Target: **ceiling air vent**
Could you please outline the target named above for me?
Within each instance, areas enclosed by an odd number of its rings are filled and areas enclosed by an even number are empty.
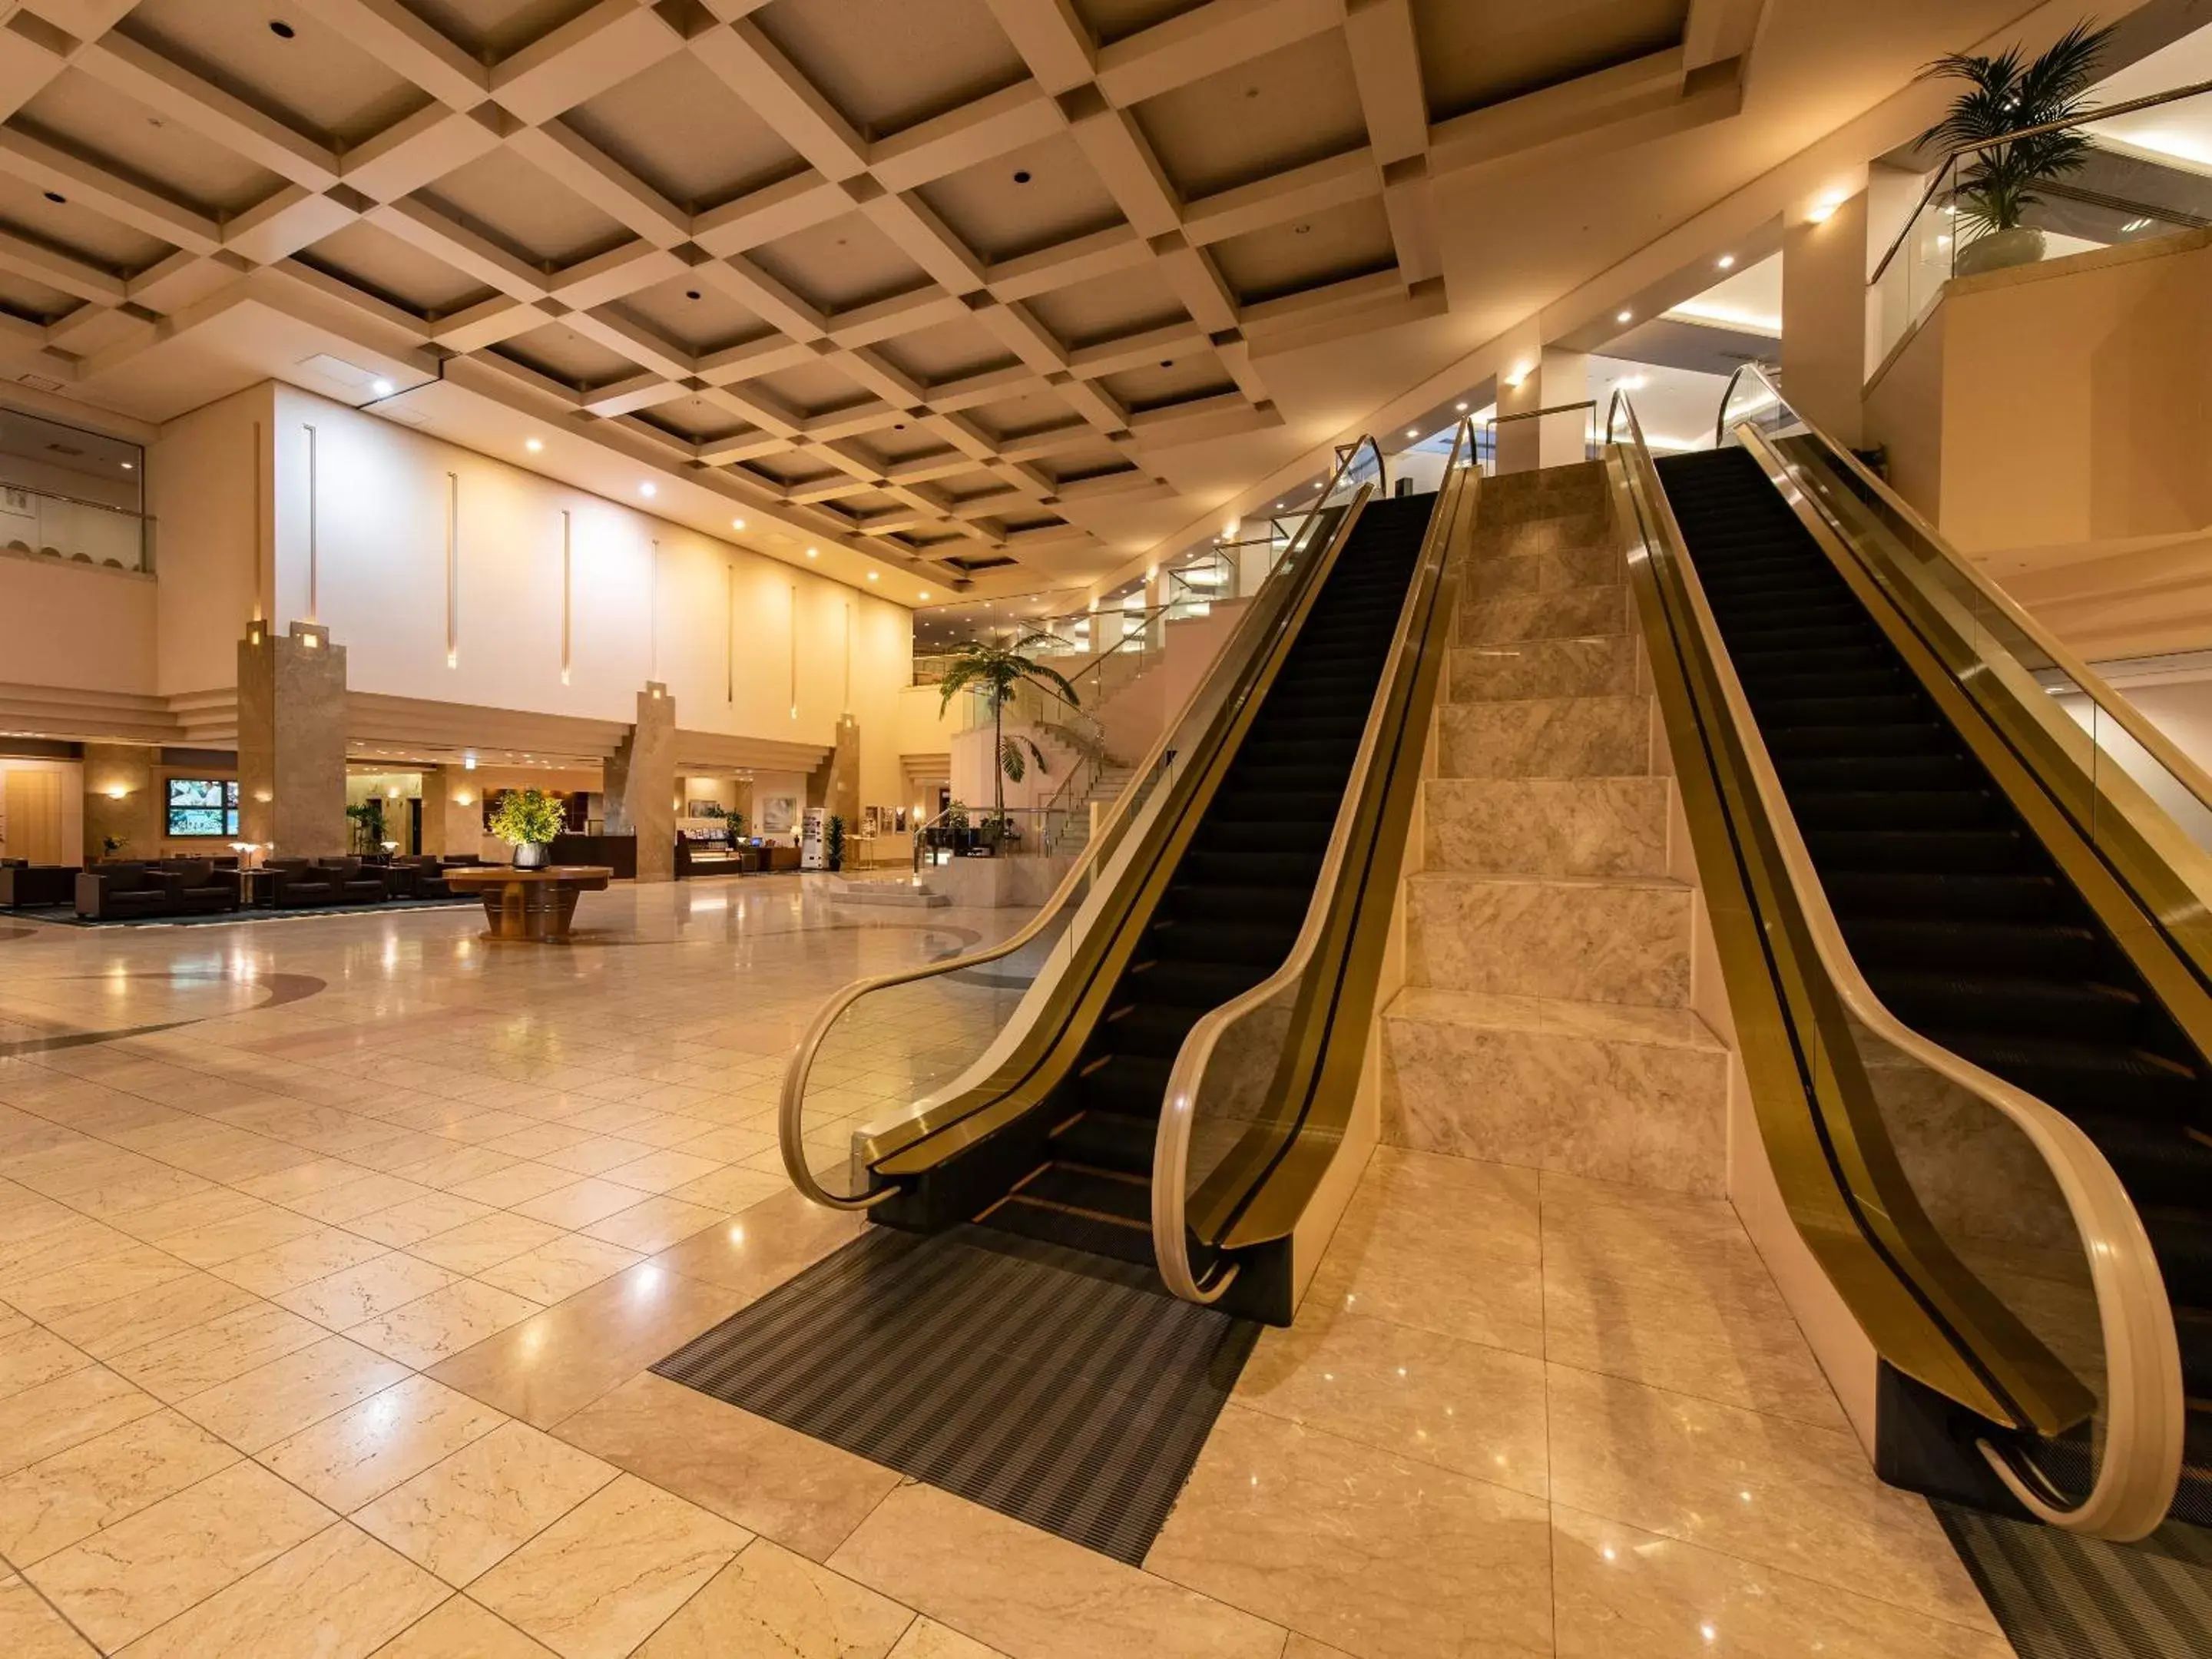
[[[42,392],[58,392],[63,389],[64,382],[49,377],[32,373],[26,373],[17,376],[19,383]]]

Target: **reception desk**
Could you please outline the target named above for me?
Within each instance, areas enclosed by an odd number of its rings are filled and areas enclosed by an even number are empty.
[[[557,836],[550,847],[550,857],[557,865],[603,866],[611,870],[615,879],[635,879],[637,865],[636,838],[635,835],[591,835],[572,833]]]

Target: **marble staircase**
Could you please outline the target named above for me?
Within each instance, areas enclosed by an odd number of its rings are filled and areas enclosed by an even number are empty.
[[[1403,893],[1405,984],[1383,1010],[1382,1136],[1397,1146],[1709,1196],[1724,1192],[1729,1049],[1692,1008],[1698,920],[1659,724],[1599,466],[1510,476],[1486,483],[1434,730],[1433,756]]]

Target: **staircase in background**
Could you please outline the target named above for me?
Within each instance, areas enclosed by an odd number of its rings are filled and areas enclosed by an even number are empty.
[[[1057,855],[1077,856],[1086,847],[1093,823],[1119,796],[1134,774],[1135,768],[1109,758],[1101,766],[1066,827],[1057,834],[1051,851]]]
[[[1691,1007],[1695,888],[1678,877],[1669,836],[1673,785],[1598,465],[1507,476],[1486,483],[1436,730],[1437,773],[1423,783],[1420,866],[1406,883],[1407,983],[1384,1011],[1382,1136],[1394,1145],[1715,1197],[1724,1191],[1728,1049]]]

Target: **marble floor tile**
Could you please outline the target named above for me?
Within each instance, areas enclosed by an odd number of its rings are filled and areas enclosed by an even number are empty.
[[[538,1155],[538,1161],[568,1170],[575,1176],[599,1176],[611,1169],[627,1164],[653,1150],[642,1142],[586,1132],[588,1138],[562,1149]]]
[[[1000,1651],[927,1617],[918,1617],[891,1650],[890,1659],[1006,1659]]]
[[[702,1231],[662,1252],[653,1261],[677,1273],[737,1291],[748,1299],[759,1297],[859,1236],[867,1224],[860,1216],[822,1209],[787,1187],[781,1194],[756,1206],[723,1227]]]
[[[561,1438],[812,1559],[825,1560],[902,1479],[895,1471],[647,1371],[562,1421],[554,1431]]]
[[[342,1522],[327,1528],[159,1627],[129,1649],[130,1659],[204,1659],[213,1655],[314,1656],[314,1659],[363,1659],[440,1603],[450,1592],[439,1581],[349,1525]]]
[[[884,1659],[915,1619],[909,1609],[765,1540],[756,1540],[688,1601],[637,1650],[641,1659]]]
[[[1952,1621],[1993,1629],[1984,1606],[1923,1499],[1881,1484],[1853,1435],[1553,1364],[1547,1377],[1553,1499],[1559,1504]]]
[[[553,1304],[643,1260],[641,1253],[611,1243],[570,1233],[476,1275],[482,1283],[510,1291],[542,1306]]]
[[[657,1150],[604,1172],[604,1179],[651,1193],[665,1193],[707,1176],[721,1167],[724,1162],[685,1148]]]
[[[23,1314],[42,1322],[61,1319],[125,1296],[133,1296],[191,1274],[192,1267],[153,1246],[137,1244],[94,1261],[9,1285],[4,1294],[8,1302]]]
[[[215,1275],[196,1271],[149,1289],[53,1319],[52,1330],[96,1358],[107,1359],[191,1330],[214,1320],[255,1304],[253,1294]]]
[[[909,1483],[889,1496],[826,1564],[833,1570],[1018,1659],[1127,1659],[1139,1654],[1167,1659],[1279,1659],[1286,1638],[1281,1626],[927,1486]]]
[[[0,1400],[92,1365],[94,1357],[75,1347],[51,1332],[33,1325],[27,1325],[8,1334],[0,1334]]]
[[[160,1402],[111,1370],[94,1365],[26,1389],[0,1401],[0,1475],[7,1474],[160,1409]]]
[[[447,1192],[434,1191],[346,1223],[349,1231],[390,1247],[405,1248],[492,1212],[491,1206]]]
[[[772,1172],[732,1164],[681,1183],[672,1189],[672,1195],[685,1201],[714,1208],[726,1215],[749,1211],[766,1200],[790,1191],[788,1177],[781,1169],[779,1152],[777,1167]]]
[[[735,1291],[683,1276],[663,1266],[664,1256],[644,1261],[439,1363],[432,1370],[438,1379],[509,1414],[541,1427],[550,1426],[617,1386],[735,1311],[747,1298]]]
[[[0,1650],[16,1659],[95,1659],[99,1650],[71,1628],[68,1622],[21,1577],[0,1569]]]
[[[0,1246],[0,1297],[7,1297],[14,1286],[66,1269],[86,1266],[140,1246],[140,1242],[123,1231],[72,1212],[67,1221]]]
[[[427,1194],[434,1190],[392,1175],[366,1170],[356,1166],[356,1177],[340,1185],[319,1190],[286,1202],[286,1206],[328,1224],[338,1225]]]
[[[166,1237],[192,1232],[263,1210],[264,1202],[231,1187],[210,1186],[200,1192],[109,1218],[109,1224],[147,1243],[161,1243]]]
[[[502,1209],[535,1199],[572,1183],[575,1178],[569,1171],[530,1161],[523,1161],[495,1172],[464,1182],[450,1188],[454,1194]]]
[[[512,1206],[517,1213],[567,1229],[580,1229],[629,1207],[638,1200],[639,1189],[599,1177],[587,1177],[570,1182],[532,1200]]]
[[[284,1243],[233,1259],[211,1269],[215,1275],[263,1297],[271,1297],[386,1255],[391,1246],[354,1231],[316,1224],[312,1233]]]
[[[352,1339],[415,1368],[427,1368],[538,1313],[540,1304],[475,1279],[460,1279],[388,1313],[349,1328]]]
[[[257,1464],[240,1462],[29,1567],[25,1575],[103,1650],[112,1652],[315,1534],[335,1520],[329,1511]]]
[[[666,1620],[750,1541],[750,1534],[626,1474],[610,1483],[501,1562],[472,1587],[472,1597],[568,1659],[621,1659]]]
[[[1549,1655],[1552,1639],[1547,1505],[1528,1496],[1231,1405],[1224,1411],[1168,1522],[1146,1559],[1147,1571],[1370,1659],[1426,1659],[1434,1655]]]
[[[1249,1408],[1541,1498],[1547,1494],[1544,1364],[1530,1356],[1485,1346],[1323,1305],[1310,1306],[1293,1328],[1265,1331],[1240,1376],[1232,1398]]]
[[[454,1595],[377,1651],[374,1659],[548,1659],[550,1651],[465,1595]]]
[[[422,1376],[416,1375],[273,1445],[259,1455],[261,1462],[341,1515],[350,1513],[507,1422],[499,1413]]]
[[[561,1228],[505,1212],[495,1212],[410,1245],[408,1253],[461,1274],[477,1274],[564,1236]]]
[[[581,1230],[584,1236],[611,1243],[647,1255],[660,1251],[724,1219],[724,1212],[665,1194],[652,1197]]]
[[[331,1335],[289,1355],[243,1373],[222,1384],[176,1402],[178,1410],[246,1452],[255,1453],[404,1379],[408,1369],[343,1336]]]
[[[355,1514],[357,1524],[456,1588],[470,1583],[562,1516],[617,1478],[620,1470],[524,1425],[508,1422],[385,1494]]]
[[[173,1412],[163,1410],[118,1427],[0,1479],[0,1558],[27,1566],[192,1485],[238,1461],[241,1455],[218,1437]]]
[[[402,1252],[395,1251],[277,1295],[271,1299],[330,1330],[344,1330],[376,1318],[456,1282],[460,1275]]]
[[[111,1362],[114,1368],[160,1400],[173,1402],[200,1393],[321,1340],[328,1333],[313,1322],[285,1308],[250,1299],[246,1307],[218,1316],[185,1332],[125,1352]]]
[[[326,1231],[315,1220],[265,1201],[261,1208],[159,1240],[162,1249],[193,1266],[210,1269],[242,1256],[264,1252],[304,1237],[316,1237]]]
[[[1951,1623],[1876,1600],[1565,1508],[1553,1508],[1553,1553],[1558,1653],[1562,1659],[1765,1659],[1769,1656],[1806,1655],[1836,1659],[2013,1659],[2012,1645],[1989,1630]]]

